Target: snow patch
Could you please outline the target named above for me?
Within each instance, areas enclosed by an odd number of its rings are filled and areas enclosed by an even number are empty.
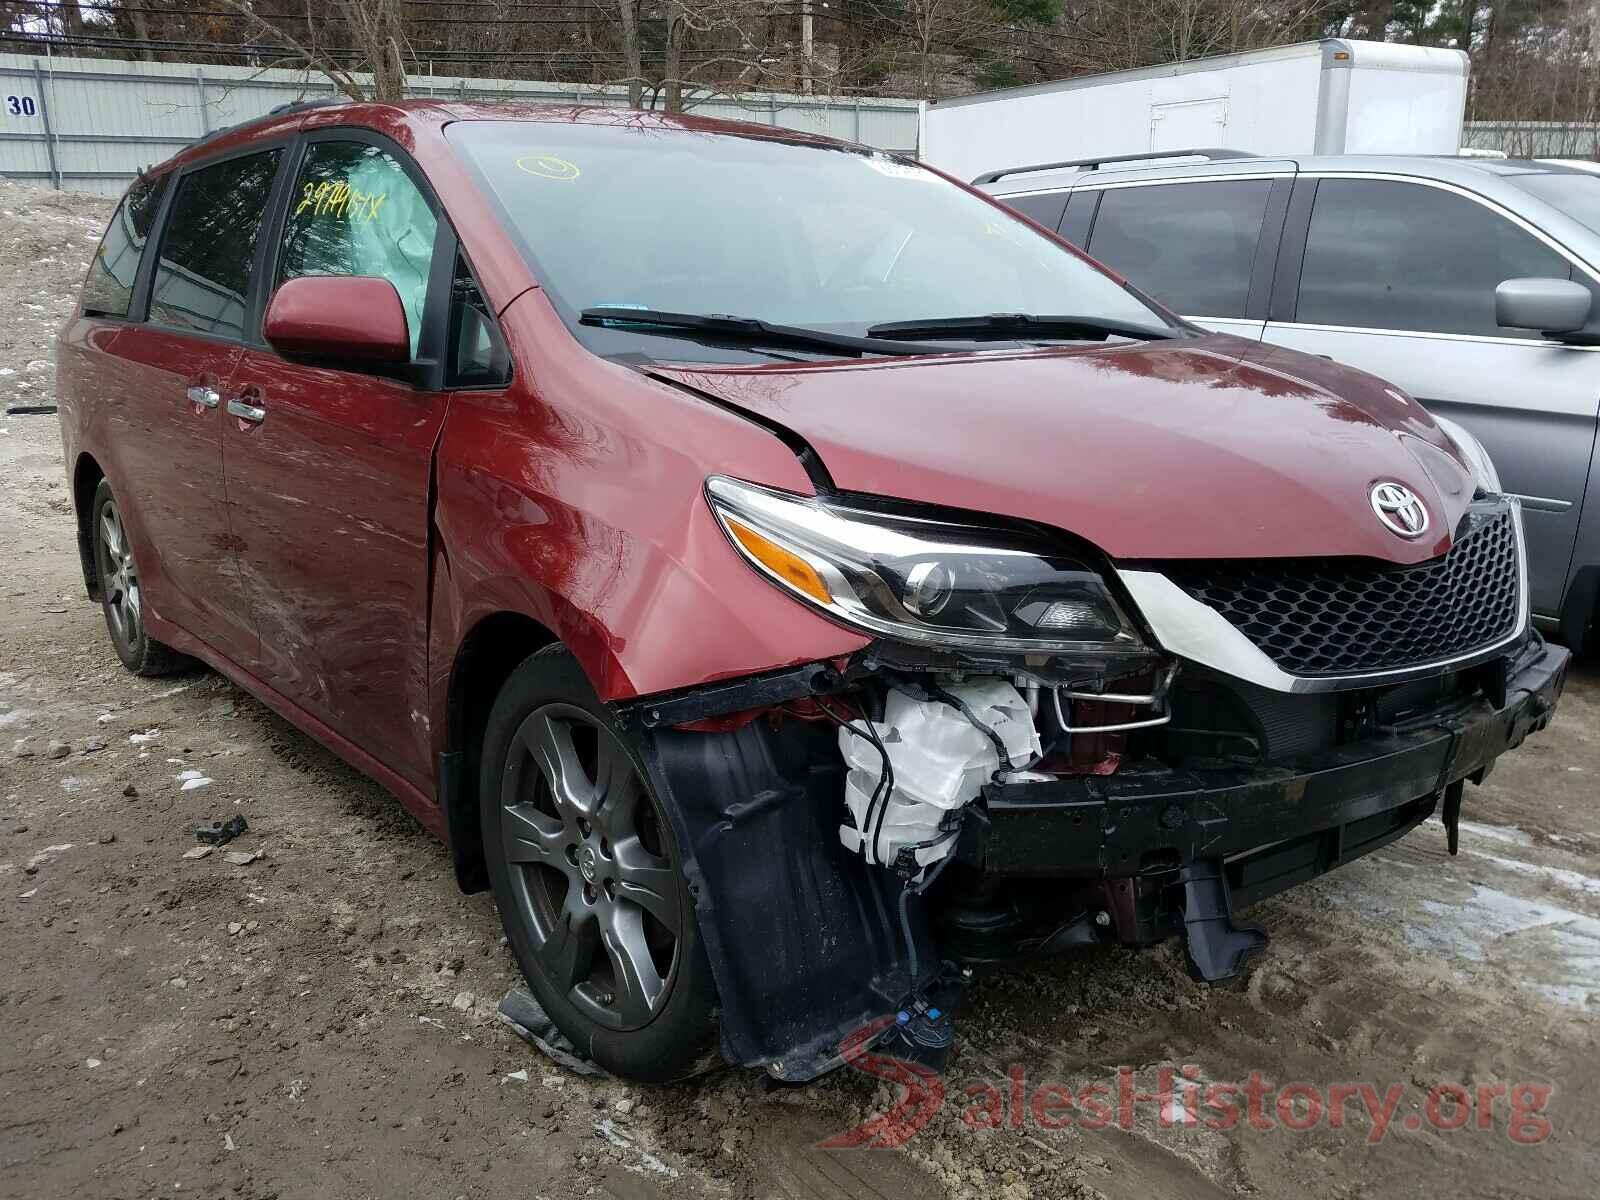
[[[1544,880],[1561,887],[1588,895],[1600,896],[1600,879],[1571,870],[1529,863],[1519,860],[1467,849],[1466,854],[1474,858],[1489,862],[1500,868],[1514,873]]]
[[[609,1117],[595,1122],[594,1128],[597,1135],[615,1147],[637,1156],[637,1163],[624,1163],[626,1168],[636,1173],[652,1173],[672,1178],[678,1177],[678,1171],[657,1157],[637,1145],[632,1134],[620,1128]]]

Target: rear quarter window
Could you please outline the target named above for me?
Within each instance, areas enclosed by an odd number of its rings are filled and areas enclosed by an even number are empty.
[[[92,262],[82,291],[81,306],[85,316],[126,317],[130,310],[134,285],[145,248],[167,184],[167,176],[141,180],[133,185],[114,214]]]

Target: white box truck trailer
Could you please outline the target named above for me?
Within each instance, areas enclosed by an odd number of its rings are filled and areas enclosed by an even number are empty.
[[[922,159],[965,180],[1006,166],[1221,146],[1264,155],[1359,153],[1455,154],[1459,150],[1467,87],[1468,57],[1462,51],[1344,39],[1325,39],[1269,49],[947,99],[926,106],[920,143]]]

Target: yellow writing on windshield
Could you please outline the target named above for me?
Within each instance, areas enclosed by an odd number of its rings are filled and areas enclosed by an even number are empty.
[[[376,219],[387,196],[386,192],[365,192],[351,187],[345,182],[326,181],[318,184],[306,183],[303,187],[302,198],[293,215],[298,216],[309,210],[313,216],[334,215],[346,217],[353,221],[366,223]]]

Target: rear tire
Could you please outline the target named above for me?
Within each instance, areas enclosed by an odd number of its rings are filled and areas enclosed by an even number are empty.
[[[117,655],[129,670],[141,676],[160,676],[191,667],[194,661],[150,636],[146,628],[143,596],[138,570],[119,506],[108,481],[101,479],[90,507],[90,533],[101,602],[110,638]]]
[[[720,1064],[716,1051],[716,993],[672,830],[629,737],[618,727],[568,650],[556,644],[534,654],[510,675],[493,706],[485,731],[479,787],[484,848],[491,885],[510,946],[535,997],[578,1051],[618,1077],[649,1083],[678,1081]]]

